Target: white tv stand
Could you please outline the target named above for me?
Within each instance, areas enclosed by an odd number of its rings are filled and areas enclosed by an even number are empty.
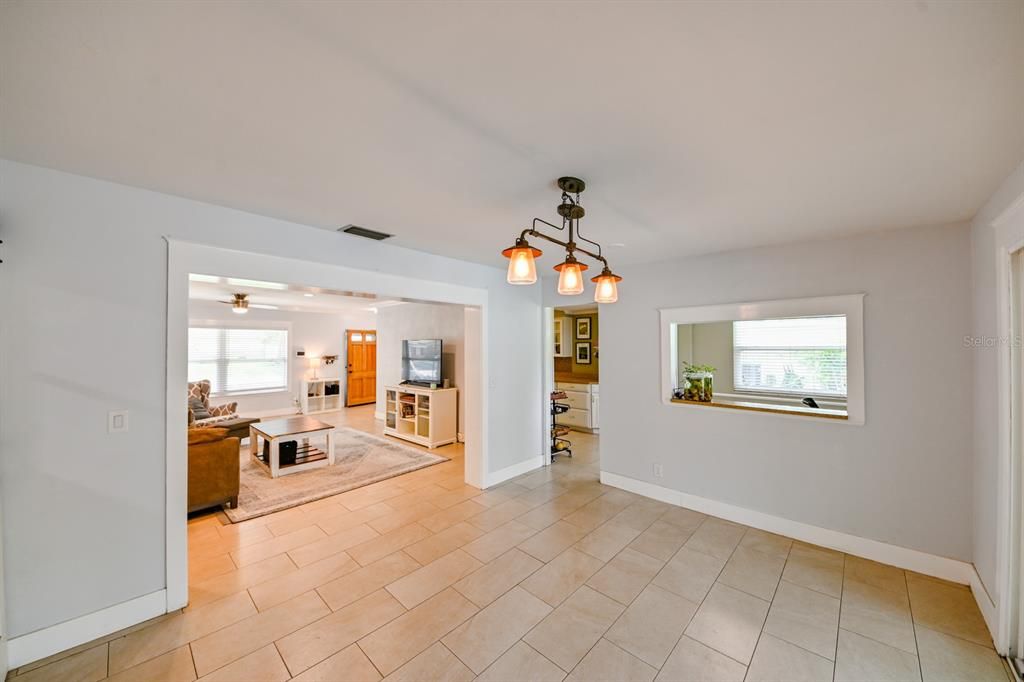
[[[431,449],[457,441],[457,397],[458,389],[433,389],[409,385],[385,386],[385,434],[404,439],[427,447]]]

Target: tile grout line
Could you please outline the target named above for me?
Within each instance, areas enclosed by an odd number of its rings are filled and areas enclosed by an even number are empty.
[[[458,661],[470,671],[474,675],[474,679],[479,676],[467,662],[459,657],[457,653],[447,646],[442,640],[444,638],[436,640],[438,644],[439,644],[447,651]],[[485,668],[484,671],[491,666],[495,662],[503,656],[508,650],[506,649]],[[420,652],[420,653],[413,657],[413,658],[406,662],[407,663],[413,660],[418,656],[424,652]],[[428,649],[424,649],[426,652],[430,647],[426,648]],[[461,627],[461,624],[455,628]],[[512,646],[516,645],[514,642]],[[481,610],[476,613],[480,613]],[[481,676],[484,673],[480,673]],[[512,648],[510,645],[509,649]]]
[[[367,653],[359,644],[359,640],[352,643],[357,649],[367,660],[376,671],[378,675],[382,678],[386,677],[374,661],[370,657]],[[312,669],[316,665],[320,665],[323,661],[312,666],[306,670]],[[336,655],[341,652],[337,652],[331,655],[332,656]],[[340,650],[340,651],[344,651],[344,648]],[[323,659],[326,661],[327,659]]]
[[[197,638],[189,640],[184,643],[162,650],[158,653],[121,670],[117,671],[117,674],[127,671],[149,662],[174,650],[182,646],[189,645],[191,654],[191,644],[199,639],[215,633],[239,623],[260,613],[247,590],[245,589],[220,598],[211,602],[204,604],[196,609],[204,608],[220,601],[235,597],[243,593],[251,606],[255,609],[255,613],[249,615],[229,623],[226,623]],[[150,626],[130,632],[116,639],[125,638],[134,634],[143,632],[151,627],[158,625],[162,622],[162,620]],[[184,618],[184,610],[177,610]]]
[[[195,657],[192,645],[196,642],[207,637],[244,622],[249,619],[254,618],[267,612],[265,611],[261,612],[256,606],[254,601],[249,593],[248,594],[248,588],[244,591],[252,606],[256,609],[256,613],[253,614],[235,622],[225,625],[188,642],[188,645],[192,654],[193,665],[196,669],[197,677],[198,679],[198,669],[195,663]],[[203,677],[210,675],[219,670],[240,660],[265,647],[267,645],[262,645],[256,649],[248,652],[237,658],[225,663],[222,665],[206,673]],[[276,649],[276,642],[311,624],[312,623],[307,623],[307,624],[300,626],[293,630],[268,643],[270,644],[274,644]],[[295,599],[310,593],[315,593],[320,602],[331,611],[317,591],[313,589],[302,593],[291,599]],[[322,617],[325,618],[331,614],[329,613]],[[322,619],[318,619],[311,622],[316,622]],[[154,657],[146,661],[153,660]],[[287,603],[287,601],[281,603],[283,604]],[[283,663],[284,661],[283,657],[281,657]],[[125,669],[130,670],[131,668]]]
[[[923,665],[921,658],[921,653],[920,644],[918,638],[917,627],[917,623],[913,613],[913,602],[910,595],[909,585],[909,581],[906,570],[902,571],[904,580],[904,585],[907,590],[907,602],[910,615],[912,628],[914,633],[915,645],[917,652],[916,656],[918,667],[919,679],[924,680]]]
[[[531,646],[528,642],[526,642],[524,638],[520,638],[517,643],[521,642],[524,646],[528,647],[532,651],[533,651],[538,655],[548,661],[558,669],[558,670],[563,671],[564,669],[541,652],[535,648]],[[599,640],[603,638],[603,633]],[[566,676],[571,673],[566,672]],[[532,631],[534,629],[531,629],[531,633]],[[585,653],[584,659],[586,655]],[[495,662],[497,662],[497,658],[496,660]],[[582,662],[582,657],[581,660]]]
[[[767,622],[769,616],[780,586],[782,582],[782,577],[788,564],[792,551],[793,543],[791,542],[787,550],[786,558],[783,564],[782,569],[776,582],[775,588],[773,592],[770,600],[768,600],[768,608],[765,613],[764,620],[762,621],[760,630],[754,647],[751,653],[749,662],[745,664],[744,682],[747,679],[758,647],[762,637],[765,633]],[[719,582],[717,577],[715,583]],[[725,567],[723,565],[723,572]]]
[[[839,611],[837,615],[836,632],[836,643],[834,648],[833,669],[832,678],[834,682],[836,677],[838,666],[838,649],[842,618],[843,606],[845,599],[845,582],[846,566],[849,560],[849,555],[843,553],[843,572],[840,589],[839,606]]]

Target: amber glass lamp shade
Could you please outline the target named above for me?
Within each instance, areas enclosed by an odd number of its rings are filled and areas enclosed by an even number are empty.
[[[564,263],[554,266],[554,269],[559,272],[558,293],[562,295],[578,295],[582,293],[584,289],[584,282],[582,273],[588,266],[579,262],[571,255],[566,258]]]
[[[598,303],[613,303],[617,301],[617,284],[622,278],[614,274],[606,267],[602,271],[602,273],[591,280],[595,283],[595,295],[594,300]]]
[[[528,285],[537,282],[535,258],[543,254],[540,250],[532,247],[523,239],[517,239],[514,246],[504,250],[501,254],[510,259],[507,274],[507,283],[515,285]]]

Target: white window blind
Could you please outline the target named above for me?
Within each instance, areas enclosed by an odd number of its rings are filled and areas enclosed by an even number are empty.
[[[190,327],[188,338],[188,381],[211,380],[211,392],[215,394],[226,394],[276,390],[286,390],[288,386],[288,331],[281,329],[265,329]]]
[[[744,321],[733,321],[734,371],[734,383],[737,390],[752,391],[809,396],[847,397],[847,379],[846,316],[830,316]]]

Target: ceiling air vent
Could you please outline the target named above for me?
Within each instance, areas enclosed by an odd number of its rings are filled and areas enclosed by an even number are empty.
[[[350,224],[338,229],[339,231],[356,236],[362,237],[379,241],[387,239],[395,235],[376,231],[352,224]]]

